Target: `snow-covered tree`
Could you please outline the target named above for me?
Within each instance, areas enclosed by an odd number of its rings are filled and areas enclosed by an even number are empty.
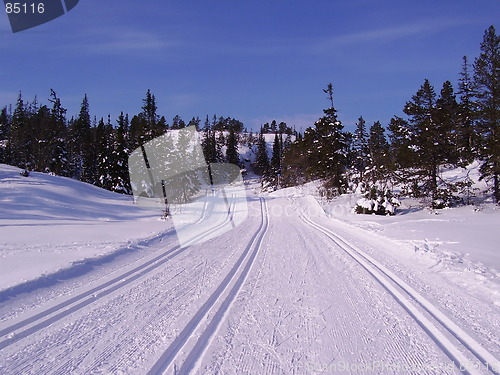
[[[493,181],[493,193],[495,201],[500,202],[500,36],[496,35],[495,26],[490,26],[485,32],[480,48],[481,50],[480,56],[474,61],[474,80],[477,99],[478,111],[479,118],[477,124],[477,130],[480,135],[481,143],[479,153],[482,160],[481,170],[482,178],[486,178]]]

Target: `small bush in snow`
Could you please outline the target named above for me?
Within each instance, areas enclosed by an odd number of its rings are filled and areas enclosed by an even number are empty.
[[[372,187],[369,192],[365,193],[364,197],[358,200],[354,209],[355,213],[360,214],[392,215],[394,215],[397,208],[400,204],[399,200],[392,196],[389,190],[384,191],[380,190],[375,187]]]

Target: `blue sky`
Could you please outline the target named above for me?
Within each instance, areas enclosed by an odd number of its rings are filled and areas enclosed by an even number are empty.
[[[332,83],[340,119],[349,130],[361,114],[370,124],[379,119],[385,126],[394,114],[402,115],[403,104],[415,93],[427,77],[438,90],[446,79],[456,85],[464,54],[471,59],[477,56],[484,31],[491,24],[500,32],[500,0],[465,1],[461,0],[423,1],[385,0],[188,0],[182,1],[150,0],[146,1],[128,0],[113,1],[81,0],[79,5],[62,17],[33,29],[12,34],[6,14],[0,14],[0,107],[15,102],[20,89],[26,101],[37,95],[40,102],[46,103],[51,87],[60,95],[69,117],[76,116],[84,94],[88,93],[92,115],[105,118],[109,112],[114,120],[121,111],[138,114],[147,89],[151,89],[157,99],[160,114],[170,121],[177,113],[187,121],[194,116],[219,115],[235,117],[251,129],[273,118],[301,128],[312,125],[328,104],[323,88]]]

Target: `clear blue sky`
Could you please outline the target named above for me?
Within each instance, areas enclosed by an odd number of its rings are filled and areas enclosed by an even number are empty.
[[[478,53],[484,30],[493,24],[500,33],[500,0],[435,0],[431,1],[377,0],[150,0],[146,1],[128,0],[113,1],[81,0],[78,6],[64,16],[38,27],[14,34],[10,30],[5,12],[0,15],[0,107],[15,103],[19,90],[30,102],[36,94],[40,102],[46,103],[52,87],[61,98],[69,117],[77,115],[83,95],[88,93],[92,116],[105,117],[109,112],[114,120],[120,111],[138,114],[147,89],[151,89],[157,99],[159,111],[170,122],[177,113],[187,121],[192,117],[216,114],[241,119],[249,129],[274,118],[300,128],[312,125],[328,104],[322,89],[333,82],[336,106],[341,120],[349,130],[362,114],[369,124],[379,119],[385,126],[394,114],[402,115],[402,107],[428,77],[438,92],[445,79],[456,85],[464,54],[472,60]]]

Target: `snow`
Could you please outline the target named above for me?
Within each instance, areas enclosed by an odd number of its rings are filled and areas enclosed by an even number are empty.
[[[161,212],[139,209],[129,198],[69,179],[34,173],[25,179],[17,168],[1,165],[0,172],[0,373],[17,374],[46,373],[177,374],[309,374],[314,373],[459,374],[466,366],[470,374],[494,373],[500,371],[500,291],[498,287],[498,257],[493,250],[498,241],[499,210],[487,203],[479,210],[467,207],[430,212],[417,206],[417,201],[404,200],[394,216],[357,215],[351,212],[360,195],[345,195],[327,203],[317,196],[317,183],[260,194],[258,180],[247,180],[248,218],[232,230],[191,246],[181,247],[169,221],[159,219]]]
[[[153,236],[159,232],[171,229],[166,222],[159,220],[161,212],[146,210],[133,206],[131,197],[105,191],[96,187],[70,179],[32,172],[29,177],[22,177],[18,168],[0,164],[0,275],[0,290],[58,271],[89,258],[93,258],[115,252],[127,247],[129,242]]]

